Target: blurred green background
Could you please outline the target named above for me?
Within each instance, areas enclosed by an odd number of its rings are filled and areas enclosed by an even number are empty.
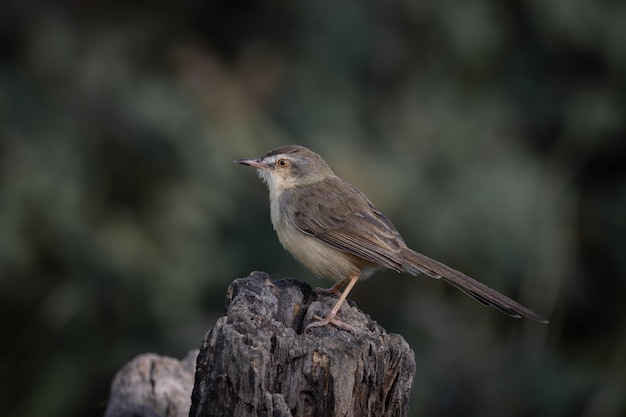
[[[340,176],[357,185],[397,225],[409,246],[461,270],[506,293],[551,320],[550,326],[508,318],[433,280],[382,272],[356,286],[350,298],[389,331],[403,334],[415,351],[417,364],[410,416],[626,416],[626,137],[626,3],[588,0],[350,1],[91,1],[6,1],[0,2],[0,317],[3,335],[0,350],[0,416],[102,416],[114,373],[137,353],[152,352],[178,357],[196,347],[222,311],[227,284],[253,270],[265,270],[275,278],[295,277],[326,287],[282,250],[269,223],[267,191],[251,169],[232,164],[229,159],[256,157],[279,145],[299,143],[319,152]]]

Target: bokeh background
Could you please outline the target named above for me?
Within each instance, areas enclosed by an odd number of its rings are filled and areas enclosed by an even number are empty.
[[[552,320],[549,326],[508,318],[431,279],[382,272],[357,286],[350,298],[389,331],[403,334],[415,351],[417,366],[410,416],[626,416],[626,144],[626,3],[606,0],[332,1],[28,1],[8,0],[0,3],[0,362],[0,416],[102,416],[113,374],[137,353],[152,352],[179,357],[196,346],[221,313],[228,283],[255,270],[265,270],[275,278],[296,277],[324,286],[281,249],[269,222],[266,190],[252,170],[232,163],[230,159],[259,156],[279,145],[298,143],[320,152],[340,176],[357,185],[392,219],[411,247],[459,269],[508,294]]]

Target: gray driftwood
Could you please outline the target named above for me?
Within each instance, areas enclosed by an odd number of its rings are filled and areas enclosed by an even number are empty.
[[[139,355],[124,366],[117,374],[112,383],[110,397],[104,417],[179,417],[188,416],[191,400],[191,394],[193,386],[193,377],[198,349],[189,352],[182,361],[172,358],[150,353]]]
[[[390,334],[355,307],[343,305],[338,317],[353,327],[354,333],[330,326],[313,328],[304,335],[303,328],[311,321],[313,315],[325,316],[336,301],[336,297],[318,295],[306,284],[293,280],[270,281],[268,274],[255,272],[248,277],[234,281],[229,288],[225,307],[226,313],[206,335],[198,356],[190,417],[201,416],[266,416],[270,417],[307,416],[323,417],[328,416],[406,416],[415,365],[413,352],[401,336]]]

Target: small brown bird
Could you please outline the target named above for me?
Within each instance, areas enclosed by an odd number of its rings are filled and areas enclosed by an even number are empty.
[[[483,304],[494,307],[505,314],[518,318],[525,317],[543,323],[549,323],[544,318],[513,300],[464,274],[409,248],[393,225],[370,201],[362,192],[352,185],[336,176],[326,162],[316,153],[302,146],[290,145],[272,150],[260,159],[239,159],[236,163],[255,167],[269,189],[271,221],[281,243],[296,259],[319,276],[329,278],[337,283],[331,288],[323,291],[340,295],[339,299],[325,319],[317,317],[306,329],[331,324],[344,328],[351,328],[336,318],[339,309],[356,282],[361,278],[367,278],[380,269],[385,268],[417,275],[421,273],[448,282]]]

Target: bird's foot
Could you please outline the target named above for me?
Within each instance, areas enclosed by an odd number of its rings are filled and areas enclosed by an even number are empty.
[[[341,292],[341,288],[346,284],[347,280],[345,279],[338,282],[330,288],[326,288],[316,287],[314,290],[315,292],[320,294],[329,295],[333,294],[339,297],[342,293]]]
[[[316,293],[326,295],[335,295],[339,297],[341,295],[341,291],[334,286],[330,288],[326,288],[316,287],[314,290]]]
[[[309,330],[316,327],[321,327],[329,325],[333,325],[338,328],[348,331],[356,335],[355,329],[351,325],[344,322],[338,319],[333,315],[330,315],[325,318],[315,315],[311,318],[315,321],[308,324],[305,329],[305,334]]]

